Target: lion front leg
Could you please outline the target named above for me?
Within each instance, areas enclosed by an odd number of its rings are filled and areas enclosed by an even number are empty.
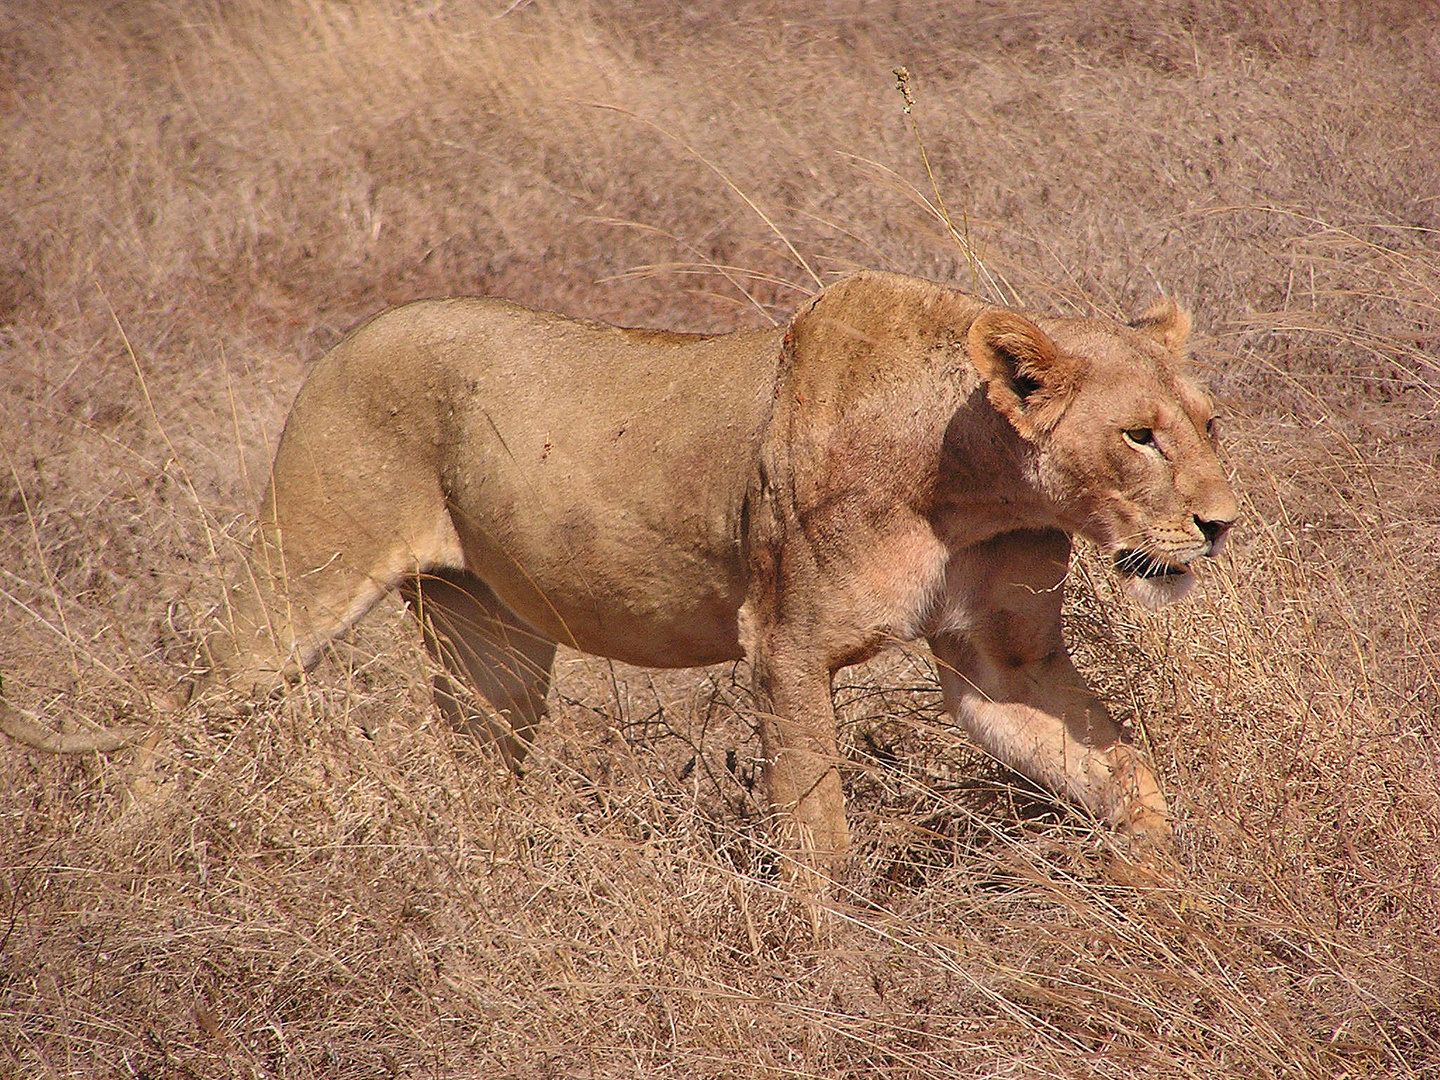
[[[985,659],[968,641],[940,637],[930,642],[937,661],[946,707],[986,751],[1004,764],[1054,792],[1067,796],[1098,818],[1143,842],[1165,845],[1172,832],[1167,806],[1151,768],[1088,688],[1063,651],[1011,666]]]
[[[1063,583],[1068,567],[1069,541],[1062,532],[1043,531],[1006,534],[953,559],[947,584],[954,604],[965,613],[963,632],[943,630],[930,638],[947,710],[961,722],[978,743],[1001,762],[1058,794],[1066,795],[1101,820],[1147,844],[1167,847],[1172,831],[1168,809],[1152,770],[1075,668],[1063,644],[1060,615]]]
[[[839,762],[829,667],[774,636],[756,643],[751,652],[764,762],[764,786],[775,815],[777,847],[790,862],[789,874],[818,888],[844,868],[849,840]]]

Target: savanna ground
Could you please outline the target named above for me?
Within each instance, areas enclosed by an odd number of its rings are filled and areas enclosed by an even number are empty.
[[[138,725],[143,745],[104,756],[55,757],[0,739],[0,1077],[1424,1077],[1440,1071],[1440,659],[1440,18],[1429,2],[1031,2],[629,3],[273,0],[40,2],[0,6],[0,667],[7,699],[61,729]],[[1192,602],[1149,615],[1116,598],[1108,569],[1085,558],[1072,581],[1068,630],[1087,671],[1151,748],[1178,816],[1179,876],[1162,882],[1118,874],[1107,834],[987,764],[940,716],[932,671],[917,651],[844,674],[839,689],[857,855],[819,935],[779,884],[766,848],[744,667],[660,675],[564,656],[548,725],[520,782],[452,736],[429,707],[423,653],[398,604],[387,604],[284,701],[244,712],[166,707],[236,557],[286,408],[309,363],[369,312],[415,296],[483,292],[622,323],[718,330],[778,321],[818,282],[863,265],[916,273],[1040,311],[1127,314],[1162,289],[1195,307],[1199,366],[1223,405],[1226,448],[1246,516]],[[908,65],[916,106],[908,118],[891,69]],[[961,241],[931,211],[939,193]]]

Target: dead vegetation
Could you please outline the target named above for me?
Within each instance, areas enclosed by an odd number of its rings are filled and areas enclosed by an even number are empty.
[[[70,731],[95,723],[154,726],[153,744],[101,757],[55,757],[0,741],[0,1076],[1425,1077],[1440,1067],[1440,333],[1440,41],[1428,3],[978,3],[666,4],[96,0],[0,8],[0,667],[8,700]],[[1106,569],[1081,565],[1069,625],[1089,673],[1148,740],[1180,816],[1181,881],[1165,886],[1116,879],[1101,831],[1010,783],[944,724],[924,657],[902,653],[845,677],[840,689],[859,851],[834,915],[818,940],[776,882],[753,790],[756,751],[741,670],[650,674],[574,657],[559,665],[555,716],[522,783],[451,737],[428,707],[421,650],[396,606],[383,610],[285,702],[231,715],[155,709],[188,663],[187,630],[215,601],[302,370],[349,325],[383,305],[424,294],[489,292],[593,317],[701,330],[779,319],[816,280],[861,265],[919,273],[1042,310],[1125,313],[1160,288],[1194,304],[1205,372],[1225,406],[1228,456],[1247,502],[1239,535],[1194,602],[1151,616],[1114,599]],[[905,64],[936,184],[980,266],[947,236],[891,71]]]

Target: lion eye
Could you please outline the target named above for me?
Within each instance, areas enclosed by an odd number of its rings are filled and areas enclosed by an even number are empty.
[[[1218,440],[1219,430],[1218,419],[1212,415],[1207,421],[1205,427],[1206,434],[1212,442]]]
[[[1139,427],[1124,430],[1123,435],[1126,440],[1137,447],[1155,447],[1155,443],[1153,430],[1149,428]]]

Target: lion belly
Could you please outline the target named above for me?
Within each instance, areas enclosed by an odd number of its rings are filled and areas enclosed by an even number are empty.
[[[726,661],[741,656],[736,617],[748,583],[742,551],[743,506],[772,402],[780,332],[760,331],[716,338],[657,335],[598,327],[508,307],[487,306],[487,316],[507,324],[455,350],[439,345],[450,413],[442,437],[440,480],[469,571],[483,579],[510,608],[552,639],[583,651],[645,666],[682,667]]]
[[[496,513],[496,502],[465,499],[452,516],[458,523],[466,569],[483,579],[509,607],[549,638],[581,651],[643,666],[666,667],[698,666],[741,657],[736,616],[744,596],[745,576],[738,543],[706,544],[697,536],[682,544],[639,526],[623,508],[602,519],[575,508],[552,518],[543,503],[529,505],[529,513]],[[526,502],[503,499],[498,504],[507,511]]]

